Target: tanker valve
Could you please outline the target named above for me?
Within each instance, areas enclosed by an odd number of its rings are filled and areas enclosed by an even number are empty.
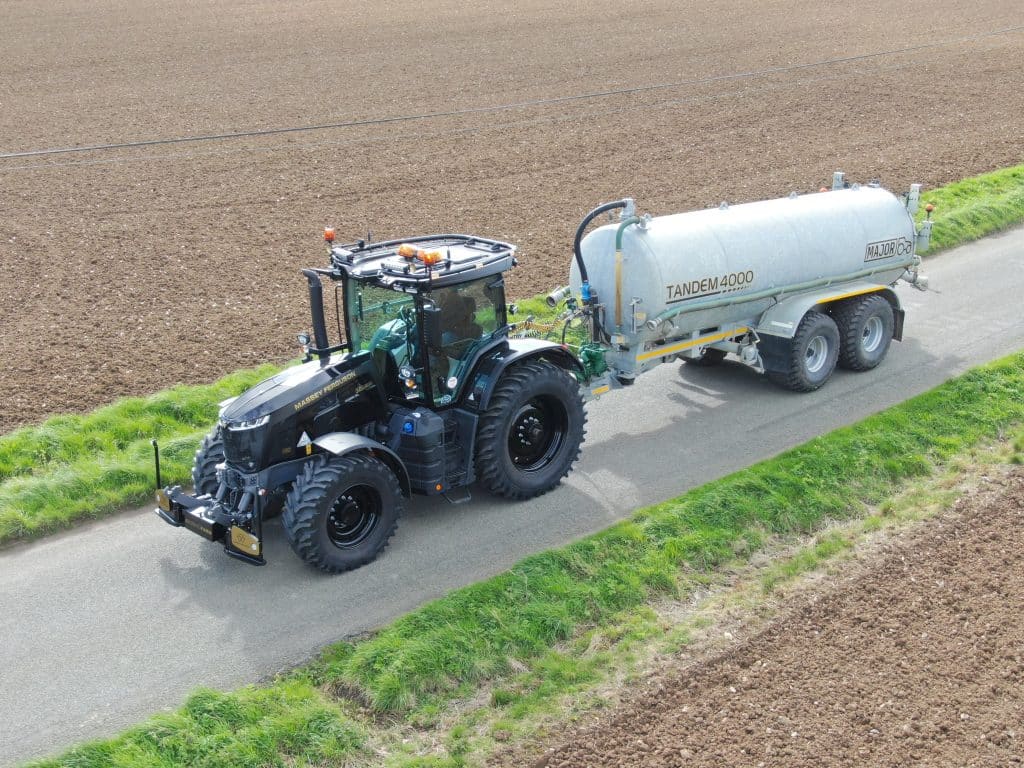
[[[552,291],[546,298],[546,302],[550,308],[554,308],[562,301],[572,296],[570,286],[565,286]]]

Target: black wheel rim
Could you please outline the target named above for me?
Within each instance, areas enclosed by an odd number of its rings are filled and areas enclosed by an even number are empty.
[[[357,485],[346,489],[336,500],[328,511],[326,525],[328,539],[338,548],[347,549],[357,546],[365,540],[377,526],[381,517],[382,505],[380,496],[374,488],[366,485]]]
[[[525,472],[536,472],[546,467],[558,452],[564,442],[567,429],[567,415],[565,409],[560,402],[552,398],[536,397],[521,406],[512,419],[508,440],[508,451],[512,464],[519,470]]]

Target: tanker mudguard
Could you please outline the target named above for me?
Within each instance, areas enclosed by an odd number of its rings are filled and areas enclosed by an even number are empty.
[[[893,288],[868,282],[856,282],[843,285],[841,289],[833,286],[785,298],[777,304],[764,312],[754,330],[760,335],[766,335],[789,339],[793,338],[799,325],[805,314],[813,308],[856,296],[877,293],[885,297],[893,307],[894,315],[901,318],[902,314],[899,300]],[[898,322],[894,339],[900,340],[902,333],[902,323]]]
[[[480,361],[473,373],[462,402],[465,407],[476,412],[483,412],[487,407],[491,396],[505,370],[513,364],[528,359],[541,357],[575,375],[581,382],[585,377],[585,370],[581,362],[567,348],[553,342],[529,338],[509,338],[507,345],[497,350]]]
[[[405,497],[411,496],[411,483],[408,471],[400,457],[392,450],[386,446],[362,435],[348,432],[332,432],[316,438],[311,443],[338,457],[360,450],[369,451],[378,455],[394,472]]]

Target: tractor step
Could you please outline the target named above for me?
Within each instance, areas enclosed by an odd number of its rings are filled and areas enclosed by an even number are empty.
[[[451,504],[461,504],[470,501],[472,497],[468,487],[463,486],[461,487],[457,487],[443,493],[443,497]]]

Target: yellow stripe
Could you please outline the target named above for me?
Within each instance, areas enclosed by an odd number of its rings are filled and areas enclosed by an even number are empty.
[[[817,303],[821,304],[836,301],[847,298],[868,293],[884,290],[884,286],[874,286],[876,287],[865,288],[836,295],[822,300]]]
[[[731,330],[691,340],[668,346],[660,347],[637,356],[637,361],[645,361],[651,359],[668,355],[688,349],[739,335],[747,332],[748,328],[742,327]]]
[[[605,385],[592,390],[592,394],[596,396],[606,393],[610,390],[610,385]]]

